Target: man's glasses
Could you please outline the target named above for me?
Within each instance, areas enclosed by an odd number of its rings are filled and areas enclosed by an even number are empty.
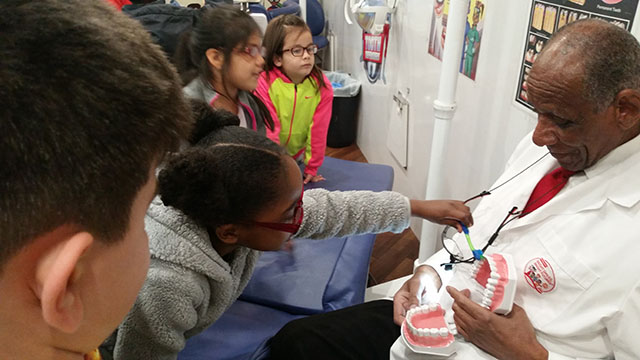
[[[264,57],[266,54],[265,48],[255,45],[246,45],[248,46],[241,47],[235,50],[242,54],[245,54],[251,57],[255,57],[260,56]]]
[[[301,46],[296,46],[292,48],[288,49],[285,49],[281,52],[285,53],[284,52],[290,51],[292,55],[296,57],[302,57],[305,50],[309,55],[314,55],[318,52],[318,47],[315,45],[311,45],[305,48]]]
[[[303,215],[303,198],[304,188],[301,193],[300,197],[294,208],[294,214],[292,223],[277,223],[259,222],[253,221],[252,224],[262,227],[285,232],[293,234],[297,233],[302,223]]]

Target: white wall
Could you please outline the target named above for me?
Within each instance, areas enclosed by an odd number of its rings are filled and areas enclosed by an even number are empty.
[[[358,145],[370,162],[387,164],[394,167],[395,175],[394,189],[414,198],[424,198],[433,128],[433,101],[437,94],[441,62],[426,52],[434,0],[400,0],[398,9],[393,18],[386,70],[387,83],[369,84],[360,63],[362,30],[356,25],[347,25],[342,17],[343,0],[324,0],[324,6],[329,24],[337,39],[336,68],[350,73],[363,82],[358,124]],[[535,126],[535,118],[513,102],[528,22],[530,1],[520,0],[487,0],[486,15],[475,82],[460,74],[458,80],[457,100],[458,108],[451,125],[451,138],[447,160],[445,197],[463,199],[476,194],[490,186],[501,172],[508,157],[519,140]],[[395,106],[392,97],[399,89],[405,92],[409,88],[410,113],[408,166],[406,170],[398,166],[385,145],[389,115]],[[420,234],[420,221],[414,220],[412,228],[416,234]]]

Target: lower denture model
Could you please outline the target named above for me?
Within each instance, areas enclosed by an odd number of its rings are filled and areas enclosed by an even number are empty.
[[[455,352],[454,345],[454,336],[457,332],[454,324],[447,324],[444,317],[445,312],[439,304],[435,303],[416,307],[408,311],[402,326],[402,337],[409,348],[413,351],[419,353],[439,355],[450,355]]]

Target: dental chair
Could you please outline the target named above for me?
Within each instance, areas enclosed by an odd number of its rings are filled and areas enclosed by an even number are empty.
[[[370,257],[375,240],[374,233],[326,240],[295,240],[292,252],[266,252],[262,254],[251,280],[240,298],[209,328],[188,340],[185,348],[178,356],[179,360],[213,359],[220,360],[263,359],[269,352],[267,341],[289,321],[309,315],[331,311],[363,302],[367,281]],[[355,162],[327,157],[318,172],[328,180],[306,185],[304,189],[323,188],[330,190],[365,190],[382,191],[391,189],[393,182],[393,170],[390,166]]]
[[[325,17],[323,9],[321,4],[316,0],[307,0],[307,15],[305,20],[311,31],[313,39],[314,44],[320,49],[324,49],[328,45],[328,41],[327,37],[323,35],[325,24]],[[295,1],[295,3],[299,4],[299,0],[289,0],[291,1]]]
[[[262,4],[260,0],[235,0],[235,3],[240,4],[242,10],[247,11],[258,24],[263,34],[265,33],[268,22],[277,16],[284,14],[289,14],[300,15],[300,6],[291,0],[285,1],[280,8],[266,9]]]

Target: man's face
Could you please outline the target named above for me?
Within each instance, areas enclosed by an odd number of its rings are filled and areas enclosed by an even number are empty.
[[[595,112],[595,104],[588,101],[583,97],[583,70],[575,70],[580,60],[577,56],[565,55],[559,61],[550,50],[542,61],[535,63],[528,79],[528,90],[529,100],[538,115],[538,121],[533,136],[533,142],[539,146],[546,146],[551,154],[560,164],[563,168],[574,171],[581,171],[593,165],[612,150],[622,143],[622,130],[617,126],[615,106],[608,106],[600,112]],[[574,66],[568,66],[570,62]]]

